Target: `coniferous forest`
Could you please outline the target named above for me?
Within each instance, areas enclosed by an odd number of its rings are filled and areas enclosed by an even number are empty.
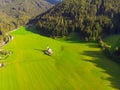
[[[34,19],[32,19],[29,23],[35,22],[36,20],[36,25],[40,32],[41,33],[48,36],[54,36],[52,37],[59,36],[66,36],[70,34],[72,32],[78,32],[81,37],[82,38],[87,41],[90,40],[95,40],[100,36],[104,37],[104,36],[113,34],[117,34],[120,33],[120,12],[120,8],[119,10],[120,5],[120,1],[118,0],[68,0],[64,0],[63,2],[58,4],[54,7],[49,10],[43,14],[38,16]]]

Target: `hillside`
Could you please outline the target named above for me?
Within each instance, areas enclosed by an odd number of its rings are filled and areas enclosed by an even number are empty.
[[[0,23],[5,22],[3,23],[9,24],[11,24],[11,22],[18,26],[19,26],[18,24],[18,22],[20,22],[19,24],[22,25],[26,23],[29,19],[43,12],[52,7],[52,3],[51,5],[49,2],[42,0],[0,0],[0,12],[7,15],[3,16],[1,15],[0,19],[1,21]],[[12,21],[8,19],[10,18],[7,17],[11,17],[12,19]],[[7,18],[7,20],[3,20],[6,18]],[[21,20],[21,23],[20,21],[17,20]],[[9,23],[8,22],[9,20]]]
[[[45,11],[51,7],[53,5],[47,2],[48,1],[40,0],[2,0],[0,3],[0,11],[7,13],[6,14],[15,18],[17,18],[21,17],[21,13],[24,17],[24,14],[26,14],[26,16],[31,17],[35,16]]]
[[[7,42],[9,35],[8,37],[8,32],[14,29],[20,28],[19,27],[19,26],[23,26],[24,25],[32,18],[36,17],[36,15],[38,15],[44,12],[49,9],[53,6],[61,1],[62,0],[0,0],[0,46],[1,46],[5,43]]]
[[[4,41],[6,37],[6,33],[11,30],[15,29],[22,25],[25,25],[29,20],[30,19],[36,16],[37,15],[42,13],[49,9],[54,5],[57,3],[58,3],[58,1],[54,0],[49,0],[51,1],[55,1],[57,2],[54,2],[54,4],[44,0],[0,0],[0,42],[3,42]],[[0,45],[1,47],[1,43]]]
[[[13,35],[13,40],[8,43],[4,48],[4,50],[12,51],[12,53],[8,58],[4,60],[0,60],[1,63],[4,63],[4,67],[0,68],[0,83],[1,81],[0,88],[2,90],[33,90],[97,90],[115,90],[120,89],[120,68],[118,64],[106,58],[100,48],[98,48],[98,44],[93,42],[89,43],[77,43],[80,41],[72,41],[72,39],[68,40],[62,40],[62,41],[44,37],[36,33],[32,33],[32,31],[37,31],[33,28],[29,28],[21,27],[21,28],[13,32],[11,32],[12,37]],[[54,52],[55,53],[51,56],[44,54],[43,50],[47,50],[46,49],[47,44],[51,47]]]
[[[42,13],[51,8],[51,7],[59,2],[58,0],[48,0],[50,1],[44,0],[0,0],[0,12],[3,13],[4,13],[9,16],[13,18],[14,19],[19,19],[23,20],[24,24],[25,23],[31,18],[36,16],[41,13]],[[6,21],[3,19],[7,17],[5,15],[4,17],[0,17],[0,20],[6,22],[7,20]],[[52,3],[50,2],[54,2],[54,4]],[[8,20],[9,22],[9,19]]]
[[[119,17],[120,19],[120,9],[119,11],[120,1],[118,0],[65,0],[63,1],[52,8],[45,13],[36,17],[37,18],[32,19],[29,23],[36,23],[36,26],[42,34],[49,36],[66,36],[70,34],[71,32],[75,32],[79,33],[82,38],[86,40],[94,40],[98,38],[98,36],[102,36],[111,34],[116,33],[120,33],[120,28],[119,26],[120,22]]]

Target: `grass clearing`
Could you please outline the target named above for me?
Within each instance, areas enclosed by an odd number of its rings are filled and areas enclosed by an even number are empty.
[[[12,55],[5,60],[1,61],[5,63],[5,67],[1,68],[0,69],[0,90],[97,90],[115,90],[120,89],[120,66],[114,62],[106,58],[99,48],[98,47],[97,43],[78,43],[74,42],[60,41],[53,39],[41,36],[35,33],[26,30],[26,28],[22,27],[20,29],[14,32],[11,32],[11,35],[14,36],[14,39],[4,47],[4,49],[13,51],[13,55]],[[45,50],[47,45],[49,45],[53,50],[55,55],[51,56],[46,55],[40,50]]]

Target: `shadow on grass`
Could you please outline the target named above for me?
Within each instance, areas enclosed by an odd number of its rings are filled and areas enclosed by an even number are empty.
[[[65,37],[63,36],[62,38],[61,36],[55,37],[51,37],[48,35],[43,34],[45,33],[40,32],[40,30],[38,30],[33,26],[28,26],[26,25],[25,27],[27,31],[29,31],[33,33],[39,34],[39,35],[43,36],[54,39],[60,41],[65,41],[71,43],[88,43],[86,41],[81,39],[80,35],[77,33],[71,33],[69,36]]]
[[[86,41],[82,40],[79,38],[74,38],[70,37],[72,38],[66,38],[64,41],[71,43],[88,43]]]
[[[39,34],[39,30],[37,30],[35,26],[26,26],[28,25],[24,26],[26,30],[31,32],[34,33]]]
[[[80,35],[77,33],[73,32],[69,34],[64,40],[70,43],[88,43],[86,41],[81,39]]]
[[[102,73],[106,73],[110,75],[110,77],[108,78],[104,78],[112,83],[109,83],[112,85],[110,87],[116,88],[116,89],[120,90],[120,65],[111,60],[110,60],[106,57],[104,55],[102,52],[103,51],[84,51],[83,54],[84,55],[88,56],[93,57],[94,60],[86,60],[88,59],[84,60],[92,63],[95,64],[96,67],[106,70]]]
[[[27,31],[37,34],[42,36],[51,38],[53,37],[50,37],[48,33],[47,32],[47,36],[46,34],[42,32],[43,31],[38,29],[34,26],[31,26],[27,25],[25,26],[24,26]]]
[[[97,41],[90,41],[92,42],[88,42],[88,46],[91,48],[99,48],[99,43],[98,45]]]

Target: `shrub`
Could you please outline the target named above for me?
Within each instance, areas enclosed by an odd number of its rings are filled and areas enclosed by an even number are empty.
[[[100,38],[98,39],[99,45],[103,50],[103,52],[104,52],[106,56],[110,58],[116,62],[120,63],[120,47],[116,47],[115,51],[112,53],[110,49],[112,47],[103,42],[104,41]]]

